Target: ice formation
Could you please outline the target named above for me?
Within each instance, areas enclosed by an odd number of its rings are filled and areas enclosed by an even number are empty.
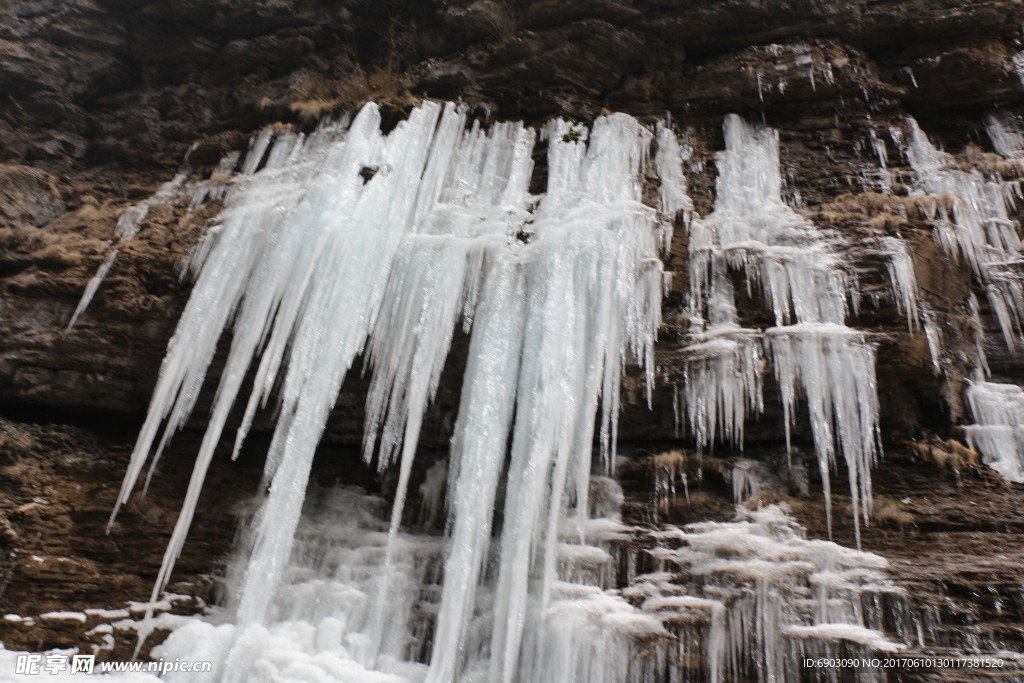
[[[933,369],[937,373],[942,372],[942,340],[935,313],[921,296],[916,276],[911,248],[907,240],[894,236],[885,236],[880,239],[880,253],[888,258],[886,265],[889,280],[891,299],[906,318],[908,330],[913,334],[923,332],[928,347]]]
[[[968,445],[978,450],[986,463],[1009,481],[1024,483],[1024,391],[1018,385],[976,381],[969,386],[966,393],[968,405],[976,423],[965,428]]]
[[[107,255],[93,276],[87,283],[81,298],[70,319],[66,329],[71,330],[91,303],[103,280],[112,267],[120,251],[120,245],[136,237],[140,229],[141,224],[148,214],[151,207],[168,202],[176,194],[187,177],[186,172],[179,172],[169,181],[161,185],[154,194],[142,201],[127,208],[119,217],[116,224],[114,239],[106,246],[117,245]]]
[[[224,189],[224,210],[190,260],[198,279],[170,345],[118,499],[122,505],[192,412],[224,332],[231,325],[230,345],[185,500],[154,589],[154,605],[181,551],[211,459],[236,406],[244,414],[233,444],[236,457],[259,411],[273,402],[277,423],[266,460],[263,493],[230,567],[226,606],[177,628],[158,654],[217,662],[208,681],[521,682],[690,680],[705,670],[712,680],[786,680],[810,642],[820,651],[857,652],[900,647],[883,633],[904,633],[891,619],[902,596],[884,577],[884,559],[821,541],[809,541],[780,508],[763,509],[738,522],[653,531],[625,526],[619,518],[623,492],[611,477],[621,376],[628,359],[644,368],[649,393],[665,276],[659,259],[678,217],[691,230],[692,336],[685,350],[680,410],[701,444],[742,439],[746,415],[763,410],[763,374],[770,361],[780,386],[788,428],[805,398],[824,482],[838,453],[847,461],[854,504],[866,514],[877,433],[873,345],[865,334],[844,326],[852,280],[839,263],[834,241],[782,202],[777,133],[729,116],[714,213],[696,220],[682,168],[687,152],[666,123],[652,131],[621,113],[598,118],[591,127],[556,119],[538,131],[510,121],[483,127],[460,106],[426,101],[387,134],[375,104],[306,135],[270,129],[257,136],[231,181],[192,194],[196,202]],[[312,459],[342,383],[359,356],[370,375],[363,449],[366,462],[398,473],[393,503],[357,489],[309,487]],[[459,326],[470,338],[459,407],[447,458],[417,468],[419,433]],[[733,282],[738,274],[767,301],[776,325],[764,331],[739,326]],[[688,495],[683,455],[657,461],[662,496]],[[760,493],[762,477],[747,464],[732,472],[737,500]],[[547,188],[540,196],[529,192],[538,142],[546,144]],[[659,178],[658,210],[643,203],[643,177],[652,170]],[[909,288],[905,262],[899,263],[893,282]]]
[[[1024,310],[1024,284],[1019,273],[1022,263],[1022,246],[1015,222],[1010,217],[1010,211],[1021,194],[1020,182],[987,177],[977,170],[965,171],[954,167],[952,157],[934,146],[914,120],[909,118],[910,135],[906,148],[906,153],[918,178],[919,192],[933,197],[933,201],[924,207],[937,225],[936,238],[944,250],[965,260],[971,267],[986,292],[989,303],[999,322],[1007,346],[1012,350],[1022,339],[1021,315]],[[1005,142],[1009,135],[1005,129],[995,132],[993,139],[1006,151],[1017,143]]]
[[[637,576],[621,593],[642,604],[642,611],[660,615],[674,639],[661,648],[669,663],[667,681],[686,680],[685,662],[699,652],[707,658],[710,680],[740,680],[783,681],[800,679],[797,655],[806,652],[859,652],[869,648],[893,651],[907,647],[882,635],[894,631],[905,639],[908,625],[900,620],[905,594],[885,576],[886,559],[821,540],[806,540],[797,524],[781,507],[769,506],[727,523],[704,522],[650,532],[657,545],[649,552],[657,562],[653,572]]]
[[[515,680],[554,683],[573,680],[603,683],[704,680],[719,682],[749,677],[765,681],[791,680],[799,672],[797,655],[809,652],[848,655],[904,649],[912,630],[905,613],[905,594],[886,577],[885,559],[823,541],[806,540],[796,522],[779,507],[767,507],[728,523],[704,523],[651,531],[622,525],[618,516],[623,494],[613,480],[597,477],[590,480],[594,503],[585,519],[563,520],[558,531],[557,560],[547,602],[526,624]],[[353,487],[310,490],[292,554],[264,624],[233,624],[230,610],[216,612],[206,621],[195,621],[175,631],[157,653],[161,656],[213,660],[218,665],[207,675],[189,674],[188,682],[284,680],[405,682],[429,680],[434,676],[424,646],[436,625],[445,596],[440,577],[445,545],[443,537],[405,532],[389,535],[387,502]],[[500,603],[495,600],[495,582],[480,585],[461,656],[456,680],[494,681],[488,654]],[[387,587],[387,601],[376,599]]]
[[[673,450],[653,455],[651,463],[654,475],[654,482],[653,489],[655,510],[659,511],[663,508],[675,504],[681,490],[685,500],[690,503],[689,484],[687,472],[687,457],[685,452],[681,450]]]
[[[797,399],[806,399],[825,492],[827,517],[831,518],[829,474],[838,450],[847,464],[855,519],[867,518],[870,507],[870,469],[877,457],[878,423],[874,347],[868,335],[844,326],[852,281],[839,264],[839,258],[829,237],[783,202],[777,131],[749,124],[733,114],[725,122],[726,149],[718,155],[719,174],[714,211],[703,220],[694,220],[691,229],[691,315],[699,324],[688,352],[693,361],[684,369],[685,393],[682,409],[700,444],[719,438],[740,442],[746,412],[762,410],[762,351],[771,360],[782,395],[787,435],[796,418]],[[762,332],[738,327],[731,273],[738,271],[745,277],[747,291],[760,290],[774,315],[776,326]],[[893,274],[906,289],[904,306],[911,305],[906,261]]]
[[[749,289],[756,287],[762,291],[779,326],[795,322],[840,322],[844,319],[850,283],[845,272],[838,267],[839,259],[816,228],[783,202],[779,157],[778,133],[772,129],[753,126],[734,114],[725,120],[726,149],[718,157],[719,174],[714,211],[705,220],[696,222],[691,231],[692,295],[699,308],[712,285],[719,265],[743,271]]]
[[[653,135],[628,115],[602,116],[589,131],[558,119],[541,131],[548,144],[548,189],[540,198],[528,193],[536,133],[517,123],[467,126],[467,112],[456,106],[425,102],[389,134],[381,134],[378,108],[368,104],[350,124],[322,128],[309,138],[287,133],[258,139],[229,195],[212,243],[199,257],[197,283],[172,341],[122,489],[121,503],[193,408],[222,331],[233,320],[232,342],[187,496],[154,590],[162,589],[184,541],[207,468],[252,364],[257,367],[235,453],[259,407],[275,397],[279,417],[265,468],[268,493],[252,524],[234,617],[237,628],[233,653],[248,648],[249,628],[264,628],[290,552],[315,449],[342,381],[358,354],[365,352],[374,376],[367,401],[366,452],[382,469],[396,462],[400,476],[379,575],[386,593],[400,592],[403,554],[399,529],[422,416],[435,391],[456,324],[472,332],[448,475],[449,535],[427,680],[446,681],[471,667],[469,642],[480,630],[470,626],[482,600],[493,605],[493,630],[486,644],[488,680],[512,680],[535,613],[557,600],[560,529],[567,520],[585,521],[594,437],[602,444],[599,466],[608,468],[618,412],[618,385],[627,356],[646,366],[650,386],[663,280],[658,254],[668,226],[641,200],[641,181]],[[402,654],[391,646],[396,616],[375,600],[360,658],[368,668],[385,669]],[[500,542],[492,549],[492,518],[500,487],[506,491]],[[491,559],[498,571],[481,572]]]
[[[970,265],[987,296],[989,305],[999,324],[1006,345],[1014,353],[1023,340],[1022,317],[1024,313],[1024,280],[1021,276],[1024,259],[1017,223],[1009,217],[1021,195],[1020,183],[982,174],[979,170],[964,171],[954,167],[953,158],[935,147],[912,118],[911,133],[906,152],[918,177],[920,192],[943,197],[945,201],[934,201],[932,219],[938,220],[937,240],[948,252],[961,255]],[[1009,481],[1024,482],[1024,391],[1017,385],[985,381],[989,370],[983,346],[983,330],[978,301],[972,293],[968,301],[969,312],[978,331],[975,378],[966,391],[967,404],[976,423],[965,427],[968,443],[982,454],[984,462]],[[993,114],[986,118],[986,128],[995,150],[1014,163],[1024,159],[1024,139],[1019,122],[1007,117]]]
[[[1009,159],[1024,159],[1024,126],[1019,119],[1004,114],[992,113],[985,117],[986,130],[995,151],[999,154]]]
[[[890,280],[890,285],[898,308],[906,316],[908,329],[913,332],[919,328],[919,320],[922,313],[918,300],[918,288],[910,249],[905,241],[897,237],[888,236],[881,238],[881,252],[890,258],[886,264]]]
[[[763,411],[762,374],[765,366],[760,336],[757,331],[741,327],[733,322],[723,322],[691,335],[690,343],[684,351],[682,407],[692,434],[700,445],[708,445],[718,440],[742,444],[745,423],[748,414]]]
[[[740,459],[728,474],[732,485],[734,503],[739,506],[749,499],[760,495],[769,488],[765,484],[765,477],[759,462],[752,460]]]

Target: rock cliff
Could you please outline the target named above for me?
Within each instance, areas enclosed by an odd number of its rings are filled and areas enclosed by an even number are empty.
[[[34,616],[56,610],[120,606],[148,595],[187,478],[196,435],[189,429],[167,455],[147,497],[136,498],[107,535],[105,525],[168,339],[190,289],[180,264],[218,207],[216,199],[191,210],[184,198],[151,206],[137,235],[123,244],[92,305],[71,330],[65,329],[86,284],[112,249],[117,218],[181,169],[214,183],[217,160],[269,123],[308,129],[319,119],[376,98],[395,122],[418,97],[462,99],[481,116],[538,122],[560,114],[584,121],[609,109],[653,121],[668,116],[693,147],[687,171],[698,214],[710,213],[723,116],[734,111],[779,128],[788,200],[806,217],[843,235],[863,293],[883,292],[890,276],[877,252],[877,238],[898,233],[913,246],[914,271],[943,336],[944,366],[936,373],[923,335],[910,333],[898,307],[882,295],[849,323],[879,334],[878,377],[886,458],[876,476],[876,493],[892,505],[864,537],[865,546],[895,561],[897,577],[921,597],[936,646],[964,646],[966,632],[980,648],[1024,647],[1020,580],[1022,490],[975,463],[907,443],[963,438],[965,380],[974,366],[977,327],[967,301],[980,288],[969,269],[936,246],[935,221],[911,204],[913,172],[897,143],[910,115],[963,166],[1014,180],[1024,172],[995,158],[982,126],[985,114],[1024,112],[1024,4],[1016,0],[481,0],[469,1],[328,0],[0,0],[0,475],[0,612]],[[208,600],[240,506],[258,487],[262,445],[257,437],[234,465],[220,457],[171,589]],[[687,280],[687,232],[678,228],[665,268],[676,273],[658,349],[660,385],[651,410],[635,385],[620,436],[626,447],[654,451],[693,444],[677,429],[672,397],[687,331],[681,303]],[[363,388],[354,380],[339,399],[317,476],[372,482],[358,463]],[[0,639],[8,648],[37,649],[80,644],[99,616],[86,623],[0,621]],[[664,517],[681,522],[728,514],[730,495],[712,460],[692,458],[685,467],[704,475],[705,497],[665,506]],[[983,301],[981,319],[991,370],[1000,379],[1024,382],[1024,366],[1002,343],[995,315]],[[747,457],[780,452],[783,436],[778,405],[748,426]],[[458,368],[449,368],[424,444],[443,447],[458,394]],[[627,478],[635,517],[649,520],[654,465],[640,456]],[[826,535],[817,484],[794,494],[791,503],[813,534]],[[880,153],[888,162],[892,193],[877,191]],[[751,323],[763,322],[763,307],[747,300],[740,313]],[[839,493],[837,538],[853,543]]]

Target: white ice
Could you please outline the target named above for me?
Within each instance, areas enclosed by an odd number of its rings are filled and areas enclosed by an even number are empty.
[[[967,402],[976,423],[965,427],[968,444],[980,452],[985,463],[1009,481],[1024,483],[1024,390],[1014,384],[1003,384],[976,380],[970,384],[966,392]]]
[[[426,102],[385,136],[376,106],[368,105],[350,123],[324,127],[308,138],[288,132],[260,135],[227,192],[223,214],[191,264],[199,277],[172,341],[122,489],[120,505],[189,416],[225,328],[233,326],[231,343],[192,480],[153,593],[163,588],[184,541],[207,470],[235,403],[247,395],[236,455],[259,409],[273,399],[278,420],[265,467],[266,495],[246,534],[232,578],[229,624],[181,629],[166,644],[166,652],[185,653],[199,645],[222,664],[218,680],[259,680],[264,676],[311,676],[314,668],[364,680],[450,680],[461,672],[509,681],[536,657],[523,644],[546,641],[547,617],[568,614],[555,589],[561,573],[601,581],[606,550],[587,547],[593,442],[600,444],[597,467],[608,472],[615,440],[620,376],[627,359],[637,359],[653,385],[653,345],[660,319],[663,274],[657,253],[665,246],[672,213],[685,209],[678,195],[666,194],[662,214],[640,201],[653,134],[628,115],[604,116],[573,136],[566,121],[551,122],[540,134],[547,143],[548,192],[537,198],[528,192],[536,132],[517,124],[468,125],[465,108]],[[345,375],[361,352],[371,373],[364,454],[381,468],[398,467],[398,487],[389,523],[351,543],[336,565],[372,574],[329,598],[315,582],[291,583],[309,572],[290,566],[313,454]],[[447,474],[447,541],[421,545],[400,531],[421,426],[459,323],[472,337]],[[383,596],[415,593],[432,563],[436,599],[421,607],[437,616],[431,653],[409,653],[412,603]],[[610,653],[646,628],[628,605],[596,597],[594,605],[618,605],[607,616]],[[341,658],[319,663],[311,643],[313,625],[346,637]],[[662,166],[678,182],[680,153],[665,139]],[[500,532],[493,527],[492,512],[505,498]],[[612,681],[623,656],[602,667]],[[272,653],[251,665],[242,665],[259,652]],[[329,615],[313,610],[313,605],[332,605]],[[255,385],[243,386],[253,368]]]
[[[783,201],[778,133],[770,128],[753,125],[732,114],[725,121],[726,150],[719,152],[715,210],[704,219],[694,219],[690,228],[691,318],[698,321],[690,347],[684,349],[684,396],[680,409],[702,446],[717,437],[741,444],[746,413],[762,411],[762,353],[771,361],[780,386],[788,434],[796,419],[797,400],[806,399],[826,500],[826,511],[831,526],[830,473],[837,452],[842,454],[848,469],[858,542],[860,518],[867,519],[870,506],[870,469],[877,457],[878,419],[874,347],[868,335],[845,326],[848,304],[856,283],[841,266],[839,238],[817,228]],[[738,327],[731,273],[744,275],[748,292],[761,291],[774,315],[776,326],[763,332]],[[892,275],[904,308],[916,307],[916,284],[911,291],[912,266],[902,250]]]
[[[168,203],[178,191],[187,177],[187,173],[179,172],[169,181],[161,185],[154,194],[142,201],[129,207],[122,212],[116,223],[114,239],[107,243],[108,247],[112,245],[120,245],[133,239],[137,236],[143,222],[152,206]],[[87,284],[82,296],[69,321],[66,329],[71,330],[91,303],[103,280],[115,262],[120,250],[119,246],[111,250]]]
[[[657,560],[655,572],[637,577],[622,593],[641,604],[643,612],[655,613],[678,640],[663,646],[707,658],[711,680],[741,680],[749,677],[764,681],[797,680],[799,673],[796,657],[802,650],[804,638],[815,637],[826,646],[847,647],[850,654],[899,649],[904,646],[879,630],[906,597],[886,575],[887,561],[880,556],[839,546],[829,541],[805,539],[802,528],[780,507],[771,506],[745,514],[735,521],[695,523],[683,528],[671,527],[650,534],[658,545],[648,552]],[[685,675],[670,674],[669,680],[685,680]],[[893,634],[900,640],[908,634]]]
[[[1007,345],[1012,351],[1022,338],[1021,316],[1024,311],[1024,280],[1020,277],[1023,264],[1018,226],[1009,214],[1021,196],[1020,182],[985,176],[978,170],[965,171],[955,167],[953,157],[937,148],[928,138],[913,118],[909,119],[910,136],[906,146],[906,153],[918,178],[918,193],[946,199],[931,205],[929,218],[936,222],[936,240],[947,253],[963,258],[972,269],[986,293],[990,304],[997,317]],[[999,146],[1015,147],[998,131],[993,138]]]

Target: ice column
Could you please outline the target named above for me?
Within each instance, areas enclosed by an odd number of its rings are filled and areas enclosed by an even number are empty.
[[[240,621],[260,621],[290,548],[313,453],[345,373],[363,347],[383,297],[391,261],[408,226],[443,107],[429,103],[416,110],[386,138],[380,134],[377,107],[368,104],[339,143],[296,149],[294,140],[279,141],[281,166],[266,168],[239,189],[222,214],[222,224],[168,350],[148,416],[136,446],[122,490],[121,503],[131,491],[149,455],[163,419],[168,418],[156,456],[191,411],[224,327],[234,317],[232,344],[182,513],[168,547],[156,590],[163,586],[183,543],[212,454],[254,355],[263,350],[249,407],[264,399],[280,381],[278,424],[267,459],[266,476],[270,491],[255,524],[254,547],[239,610]],[[365,184],[359,171],[369,166],[382,168]],[[450,106],[444,116],[458,116]]]
[[[547,124],[549,188],[537,209],[533,240],[528,246],[524,265],[529,302],[524,322],[522,352],[498,565],[493,636],[491,643],[491,680],[512,681],[518,667],[525,625],[538,623],[529,614],[546,608],[556,573],[557,530],[570,508],[586,511],[591,466],[590,447],[597,426],[606,464],[609,444],[614,442],[619,382],[626,353],[648,363],[648,383],[652,382],[653,341],[660,320],[661,270],[656,257],[661,238],[655,212],[641,203],[640,169],[645,165],[651,134],[628,116],[614,115],[596,120],[586,146],[582,144],[583,134],[569,135],[569,124],[560,120]],[[599,427],[593,417],[600,404]]]
[[[908,328],[912,332],[918,329],[919,319],[918,288],[911,254],[906,242],[898,237],[885,236],[881,239],[882,253],[889,257],[887,268],[890,280],[890,284],[898,308],[906,316]]]

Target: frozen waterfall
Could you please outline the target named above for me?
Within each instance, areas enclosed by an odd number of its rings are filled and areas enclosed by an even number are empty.
[[[740,442],[746,413],[763,409],[761,352],[771,358],[782,396],[787,434],[795,421],[797,399],[806,398],[825,494],[826,513],[831,521],[830,473],[837,451],[845,458],[859,539],[859,517],[868,518],[871,501],[870,470],[877,456],[878,426],[874,347],[867,335],[844,325],[853,283],[840,266],[836,243],[782,201],[778,133],[731,115],[725,121],[726,148],[718,157],[719,173],[714,211],[704,219],[693,221],[691,232],[691,285],[692,317],[698,321],[685,377],[685,411],[700,443],[706,444],[717,437]],[[732,274],[738,271],[749,290],[761,290],[774,316],[776,326],[760,332],[737,327]]]
[[[938,227],[936,237],[941,247],[952,255],[961,257],[970,265],[985,291],[990,304],[998,319],[1006,343],[1011,350],[1020,343],[1022,332],[1021,314],[1024,309],[1024,283],[1019,274],[1021,264],[1022,244],[1015,225],[1008,214],[1021,194],[1020,181],[1008,181],[984,176],[977,170],[965,171],[956,168],[951,156],[935,147],[914,120],[909,119],[911,135],[905,151],[919,179],[920,191],[934,197],[927,209]],[[1006,141],[1010,134],[1007,129],[999,127],[997,120],[993,119],[989,129],[997,148],[1005,151],[1014,144]]]
[[[614,479],[620,386],[627,363],[641,367],[649,398],[655,378],[654,348],[667,278],[660,259],[677,223],[690,230],[690,336],[681,354],[680,418],[703,448],[723,439],[741,446],[746,418],[765,409],[764,373],[774,371],[788,431],[806,404],[831,522],[829,475],[838,454],[847,464],[854,519],[867,518],[878,435],[873,341],[844,323],[856,283],[839,260],[840,239],[818,229],[783,201],[777,132],[728,117],[713,213],[696,217],[683,172],[688,149],[667,123],[650,130],[629,116],[611,113],[586,126],[559,118],[537,130],[512,121],[483,126],[459,105],[424,102],[387,134],[373,103],[350,119],[326,122],[309,134],[267,129],[254,140],[224,198],[224,209],[188,264],[198,278],[169,348],[118,499],[122,506],[193,412],[219,346],[228,350],[191,481],[152,596],[157,599],[182,549],[213,454],[235,412],[242,420],[233,440],[236,457],[261,410],[273,404],[276,423],[265,466],[262,493],[230,565],[227,604],[175,631],[159,650],[161,657],[213,660],[212,681],[589,682],[791,679],[800,653],[897,651],[912,637],[904,622],[892,623],[906,596],[886,578],[883,557],[809,539],[782,507],[766,507],[731,522],[648,529],[622,523],[623,491]],[[360,357],[370,376],[362,451],[367,464],[396,475],[393,501],[352,486],[322,488],[309,482],[314,455],[344,380]],[[420,434],[457,335],[469,335],[459,406],[446,459],[418,463]],[[775,323],[765,329],[742,326],[736,306],[737,286],[762,296]],[[917,312],[907,261],[894,259],[892,276],[909,319]],[[535,159],[546,161],[546,189],[532,194]],[[734,481],[738,497],[757,488],[750,477]],[[656,199],[644,193],[648,176],[659,179]]]
[[[1018,353],[1024,337],[1021,317],[1024,313],[1024,249],[1019,236],[1019,225],[1010,216],[1022,194],[1020,179],[1000,177],[998,166],[984,175],[979,169],[964,170],[956,166],[953,157],[934,145],[915,120],[909,119],[910,135],[905,151],[918,178],[918,193],[931,200],[921,206],[937,224],[936,238],[940,246],[950,254],[961,257],[969,264],[1000,328],[1006,346],[1011,353]],[[966,390],[966,402],[976,424],[964,426],[967,442],[982,454],[984,462],[1009,481],[1024,482],[1024,392],[1018,385],[987,381],[990,373],[982,342],[979,338],[975,362],[975,378]],[[1019,172],[1024,142],[1019,122],[1005,116],[991,115],[986,118],[986,129],[995,150],[1006,159],[1014,174]],[[978,301],[972,293],[968,305],[976,326],[982,331]]]
[[[233,318],[231,347],[190,489],[155,590],[161,589],[184,542],[207,467],[248,372],[258,357],[238,445],[257,410],[277,390],[277,427],[266,464],[267,495],[253,522],[237,602],[235,650],[246,648],[264,627],[293,545],[314,451],[342,382],[357,355],[365,351],[374,376],[367,402],[366,453],[382,470],[396,461],[400,476],[380,572],[381,595],[401,591],[404,558],[399,527],[423,414],[434,393],[457,324],[471,330],[471,344],[448,476],[449,533],[428,680],[446,681],[477,662],[467,643],[480,634],[470,627],[482,601],[493,605],[492,632],[486,644],[490,679],[513,680],[530,625],[555,597],[563,526],[585,524],[594,440],[603,444],[599,468],[608,471],[618,412],[618,386],[626,358],[636,358],[653,382],[653,341],[659,322],[663,275],[657,253],[667,228],[655,210],[641,203],[641,173],[647,166],[652,134],[625,114],[600,118],[589,131],[559,119],[540,132],[548,145],[548,191],[539,198],[528,193],[536,133],[520,124],[468,125],[466,111],[427,102],[385,136],[376,106],[367,105],[349,126],[328,126],[308,138],[285,134],[269,145],[263,138],[251,153],[267,160],[231,194],[170,348],[121,496],[126,499],[155,447],[154,460],[190,413],[223,330]],[[368,612],[358,661],[368,669],[386,670],[405,657],[398,635],[406,625],[380,595]],[[492,518],[500,486],[507,493],[499,544],[492,543]],[[498,568],[493,579],[481,571],[492,558]]]

